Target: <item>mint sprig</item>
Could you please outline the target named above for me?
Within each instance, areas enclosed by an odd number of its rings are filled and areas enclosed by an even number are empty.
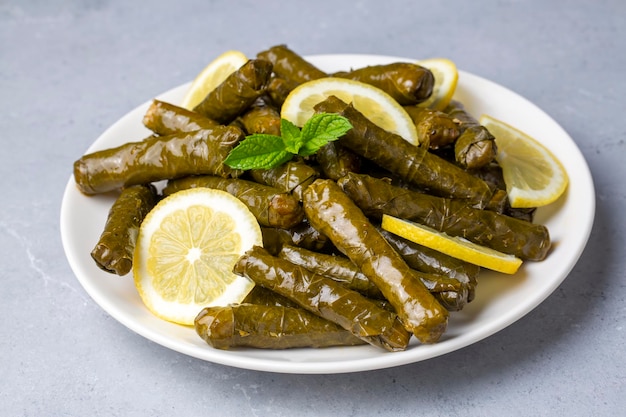
[[[295,155],[306,156],[312,155],[329,142],[336,140],[352,128],[351,123],[344,117],[336,114],[320,113],[311,117],[301,129],[288,120],[281,119],[281,136],[265,134],[255,134],[247,136],[243,141],[230,152],[224,162],[228,166],[235,169],[247,170],[252,169],[269,169],[280,165],[292,159]]]

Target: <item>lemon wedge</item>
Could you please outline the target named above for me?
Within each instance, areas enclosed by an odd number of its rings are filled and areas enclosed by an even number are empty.
[[[246,63],[248,59],[244,53],[236,50],[232,50],[223,53],[206,66],[195,78],[186,93],[181,103],[181,107],[191,110],[195,107],[214,89],[220,84],[230,75]]]
[[[568,175],[559,160],[544,146],[539,142],[525,133],[499,120],[487,115],[482,115],[478,122],[486,127],[495,138],[497,149],[496,159],[502,168],[510,205],[517,208],[526,208],[544,206],[557,200],[564,192],[568,183]]]
[[[441,111],[449,104],[455,92],[458,81],[458,70],[454,62],[445,58],[431,58],[418,61],[415,63],[421,66],[429,69],[434,75],[435,82],[431,96],[425,101],[417,105]]]
[[[519,268],[522,263],[522,260],[512,255],[507,254],[479,245],[458,237],[453,237],[426,226],[412,222],[387,215],[383,215],[382,224],[383,229],[416,243],[425,246],[461,260],[492,270],[508,274],[514,274]]]
[[[388,94],[376,87],[357,81],[338,78],[328,77],[303,83],[290,92],[283,104],[281,111],[281,117],[301,127],[315,114],[314,106],[333,95],[348,103],[352,103],[355,108],[376,125],[386,130],[397,134],[416,146],[419,142],[415,125],[405,109]]]
[[[232,270],[239,257],[254,245],[262,245],[261,231],[256,219],[245,205],[232,195],[222,191],[205,188],[197,188],[177,192],[160,201],[146,217],[141,225],[134,253],[133,266],[134,283],[141,298],[151,312],[162,319],[186,325],[193,325],[194,319],[201,309],[208,306],[220,306],[241,302],[255,284],[247,278],[235,275]]]

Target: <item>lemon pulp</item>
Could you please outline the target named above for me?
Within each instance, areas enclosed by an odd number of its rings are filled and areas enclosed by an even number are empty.
[[[503,171],[503,177],[506,185],[509,201],[512,207],[526,208],[543,206],[551,203],[558,199],[564,192],[568,183],[568,175],[559,160],[541,143],[527,134],[499,120],[487,115],[482,115],[478,121],[486,127],[495,138],[497,149],[496,158]]]
[[[141,226],[135,250],[133,272],[137,290],[148,309],[161,318],[178,323],[190,325],[199,311],[206,306],[225,305],[242,301],[254,285],[251,281],[232,272],[233,267],[241,255],[253,246],[262,244],[260,228],[256,220],[245,205],[231,195],[222,191],[199,188],[175,193],[160,202],[148,215]]]
[[[282,106],[281,113],[282,118],[290,121],[300,127],[315,114],[314,106],[329,97],[334,95],[346,103],[350,103],[367,118],[378,126],[386,130],[397,134],[409,142],[416,145],[419,143],[416,128],[413,121],[401,105],[396,102],[392,97],[380,89],[365,83],[346,79],[328,77],[307,82],[300,85],[290,92]]]

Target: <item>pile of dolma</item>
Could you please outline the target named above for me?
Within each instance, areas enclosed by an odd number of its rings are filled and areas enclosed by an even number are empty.
[[[402,63],[369,66],[328,75],[282,44],[259,53],[231,75],[192,110],[154,99],[142,122],[153,133],[144,139],[130,138],[124,145],[84,155],[74,163],[74,177],[79,190],[86,195],[115,192],[119,195],[109,213],[102,235],[90,253],[98,266],[107,272],[125,276],[131,269],[134,246],[141,222],[159,199],[187,188],[206,187],[224,190],[239,198],[256,217],[263,231],[263,247],[253,247],[234,265],[234,272],[252,279],[257,284],[240,305],[207,306],[196,317],[195,330],[209,345],[219,349],[246,347],[278,349],[368,344],[390,351],[406,350],[412,335],[421,343],[436,343],[445,332],[450,312],[459,311],[474,298],[480,268],[406,240],[379,228],[383,213],[414,221],[527,260],[542,261],[551,247],[547,228],[532,223],[533,209],[517,210],[508,207],[502,175],[496,162],[494,137],[456,101],[442,112],[417,106],[431,95],[434,83],[433,73],[417,64]],[[372,84],[393,96],[414,121],[421,141],[418,147],[372,123],[350,104],[332,96],[315,106],[318,112],[336,113],[347,118],[354,128],[338,140],[327,144],[315,156],[294,159],[276,168],[238,171],[222,163],[231,150],[247,135],[258,133],[280,135],[280,108],[288,93],[303,82],[330,76],[346,78]],[[153,184],[166,181],[158,190]]]

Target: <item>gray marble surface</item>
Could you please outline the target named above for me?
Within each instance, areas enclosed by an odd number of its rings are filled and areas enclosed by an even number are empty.
[[[0,109],[2,201],[0,205],[0,332],[0,414],[8,416],[118,416],[220,415],[289,416],[410,415],[451,416],[525,415],[618,416],[626,410],[626,260],[624,256],[625,132],[626,3],[621,0],[398,1],[214,1],[0,0]],[[190,80],[211,58],[228,49],[239,49],[250,55],[281,42],[304,54],[359,53],[422,57],[445,56],[454,60],[460,68],[502,84],[534,102],[561,124],[581,149],[592,171],[596,188],[597,215],[588,246],[568,278],[544,303],[518,322],[479,343],[434,359],[392,369],[340,375],[283,375],[231,368],[187,357],[138,336],[106,314],[83,290],[66,261],[60,237],[59,214],[63,191],[71,172],[71,165],[104,130],[132,108],[159,93]]]

